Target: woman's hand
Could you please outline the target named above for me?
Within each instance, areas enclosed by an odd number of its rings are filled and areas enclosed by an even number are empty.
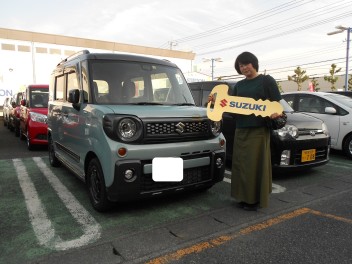
[[[214,103],[215,101],[214,95],[213,94],[209,94],[208,98],[208,102],[207,103],[211,102]]]
[[[270,116],[271,119],[275,119],[281,117],[282,115],[283,114],[274,113],[271,115]]]

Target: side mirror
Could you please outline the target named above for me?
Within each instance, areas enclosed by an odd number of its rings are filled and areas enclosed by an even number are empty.
[[[73,107],[77,110],[79,111],[80,109],[79,98],[80,100],[80,93],[79,89],[71,89],[73,90],[69,90],[69,93],[68,102],[72,103]]]
[[[22,99],[20,103],[22,106],[26,106],[26,100],[24,99]]]
[[[79,101],[79,96],[80,94],[78,89],[71,89],[73,90],[69,90],[69,93],[68,102],[75,104],[77,104]]]
[[[333,107],[326,107],[325,109],[325,113],[328,114],[336,114],[337,112],[335,108]]]

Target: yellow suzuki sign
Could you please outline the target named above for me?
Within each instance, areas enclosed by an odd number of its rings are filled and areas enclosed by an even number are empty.
[[[216,95],[215,103],[209,102],[207,105],[207,115],[211,120],[216,121],[220,121],[222,118],[222,114],[225,112],[247,115],[253,114],[257,116],[261,116],[264,117],[269,116],[275,113],[279,113],[279,114],[283,112],[283,107],[279,102],[267,100],[255,100],[251,98],[234,96],[228,96],[228,86],[224,84],[221,84],[214,87],[211,93],[212,95]]]

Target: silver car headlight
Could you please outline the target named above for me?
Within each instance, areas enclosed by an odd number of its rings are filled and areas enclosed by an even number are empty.
[[[120,120],[117,127],[117,132],[120,138],[125,141],[132,141],[135,137],[137,135],[138,129],[138,124],[133,119],[129,118],[124,118]]]
[[[31,112],[30,115],[30,119],[35,122],[44,123],[48,122],[47,121],[47,115],[39,114],[41,113]]]
[[[329,133],[328,128],[324,122],[322,124],[322,129],[324,134],[328,136],[329,136]]]
[[[218,136],[221,132],[221,121],[211,121],[211,131],[214,136]]]
[[[284,125],[286,126],[280,129],[274,131],[279,135],[279,136],[284,138],[285,137],[288,135],[290,135],[292,137],[297,138],[299,136],[298,129],[296,126],[292,125]]]

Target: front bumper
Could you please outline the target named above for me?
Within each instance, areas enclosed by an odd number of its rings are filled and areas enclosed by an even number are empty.
[[[309,139],[305,140],[301,140],[283,141],[279,144],[272,144],[271,149],[272,165],[273,171],[277,172],[292,171],[305,169],[323,165],[329,161],[330,145],[330,137],[325,137],[317,139],[319,138],[313,140]],[[302,150],[309,150],[314,148],[316,151],[316,155],[314,160],[302,162]],[[289,153],[289,157],[286,164],[282,164],[282,159],[283,153]]]
[[[117,161],[115,165],[114,179],[113,184],[109,187],[107,189],[109,200],[114,201],[127,201],[139,199],[144,197],[177,193],[187,191],[211,187],[214,184],[223,180],[225,169],[225,150],[220,150],[208,154],[195,156],[195,155],[182,157],[186,166],[184,164],[183,176],[183,180],[179,182],[154,182],[152,178],[152,173],[150,173],[150,168],[152,161],[131,160]],[[128,169],[133,170],[136,176],[133,181],[127,181],[124,176],[124,172]],[[194,164],[207,157],[209,158],[209,162],[195,167],[190,167],[194,160]],[[223,164],[219,167],[216,164],[216,160],[220,158]]]
[[[28,132],[29,138],[30,143],[36,145],[47,145],[48,143],[47,137],[48,133],[47,124],[45,124],[38,122],[30,121],[27,128]]]

